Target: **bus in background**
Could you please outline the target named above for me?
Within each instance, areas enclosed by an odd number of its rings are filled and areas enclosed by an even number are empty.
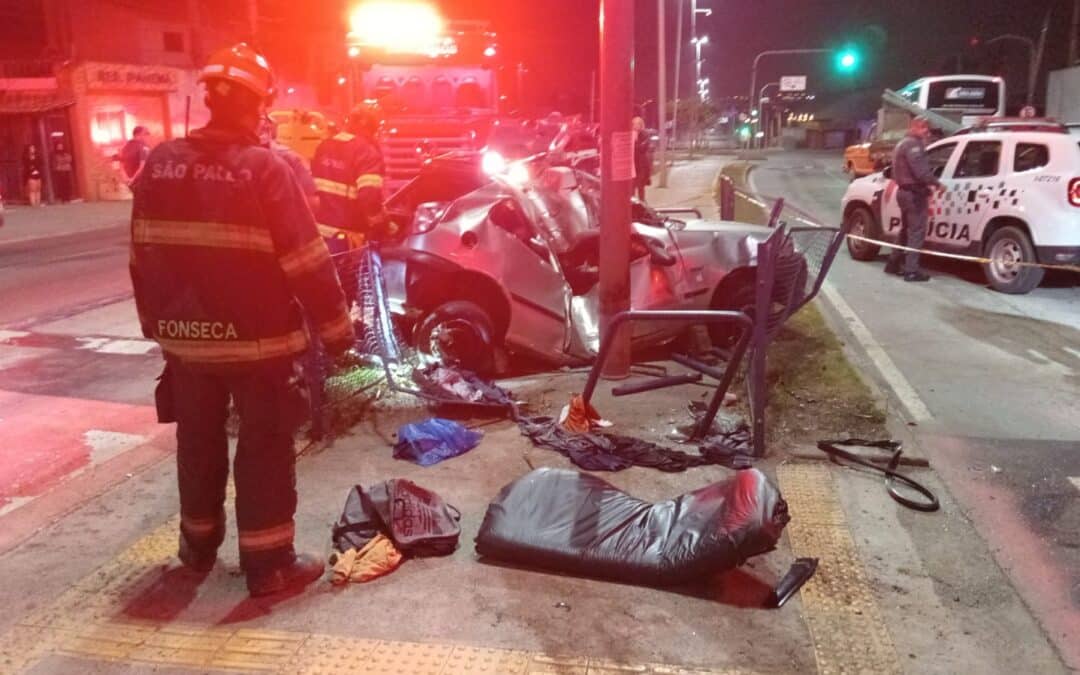
[[[967,74],[922,77],[899,90],[900,95],[915,105],[954,120],[965,126],[974,125],[981,117],[1004,117],[1006,113],[1006,92],[1003,78],[994,76]]]

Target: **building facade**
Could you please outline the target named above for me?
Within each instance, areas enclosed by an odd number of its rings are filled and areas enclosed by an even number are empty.
[[[311,83],[320,79],[313,69],[319,62],[310,55],[319,49],[320,40],[306,40],[284,20],[276,21],[254,0],[0,0],[0,194],[15,202],[24,197],[25,173],[22,157],[28,144],[37,145],[46,161],[45,197],[52,202],[56,196],[51,160],[58,143],[63,143],[74,155],[75,197],[91,200],[131,198],[115,157],[136,126],[149,128],[152,144],[183,135],[207,121],[197,75],[209,52],[240,40],[252,41],[267,51],[283,76],[281,106],[311,109],[320,106]],[[275,59],[274,49],[283,55]]]

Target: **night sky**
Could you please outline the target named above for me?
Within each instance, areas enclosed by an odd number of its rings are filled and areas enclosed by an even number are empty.
[[[957,56],[965,57],[964,69],[1004,74],[1012,94],[1025,89],[1026,49],[1018,43],[1006,43],[972,51],[967,45],[974,35],[986,39],[1005,33],[1016,33],[1037,39],[1046,11],[1054,9],[1043,71],[1064,66],[1071,1],[1055,0],[698,0],[699,7],[712,7],[712,17],[699,17],[699,32],[709,34],[704,75],[711,77],[713,96],[744,95],[748,91],[750,66],[755,54],[766,49],[821,47],[852,41],[864,46],[865,66],[855,78],[836,78],[827,57],[765,58],[758,80],[762,84],[785,74],[808,74],[811,88],[827,97],[855,91],[898,88],[924,74],[955,72]],[[539,105],[587,109],[589,75],[596,61],[599,0],[442,0],[443,9],[452,16],[490,18],[506,43],[512,42],[531,68],[529,85]],[[638,102],[656,98],[656,0],[636,0]],[[674,43],[676,9],[680,0],[665,0],[668,10],[669,45]],[[692,48],[685,48],[684,74],[692,68]],[[692,90],[691,78],[684,77],[686,95]],[[683,0],[688,16],[690,0]]]

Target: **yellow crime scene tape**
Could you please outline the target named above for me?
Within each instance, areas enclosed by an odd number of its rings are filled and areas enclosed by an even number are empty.
[[[921,254],[958,260],[987,264],[995,262],[994,260],[984,257],[914,248],[887,241],[878,240],[858,235],[848,234],[849,238],[898,250],[917,252]],[[1080,272],[1080,266],[1072,265],[1056,265],[1019,261],[1004,263],[1009,266],[1028,267],[1036,267],[1051,270],[1056,270],[1076,272]]]

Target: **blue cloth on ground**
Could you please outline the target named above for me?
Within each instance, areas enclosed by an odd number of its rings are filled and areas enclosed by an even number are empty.
[[[481,432],[471,430],[454,421],[440,418],[432,418],[422,422],[403,425],[398,432],[398,442],[394,447],[393,457],[412,461],[422,466],[429,466],[446,459],[458,456],[472,449],[479,443],[483,436]]]

